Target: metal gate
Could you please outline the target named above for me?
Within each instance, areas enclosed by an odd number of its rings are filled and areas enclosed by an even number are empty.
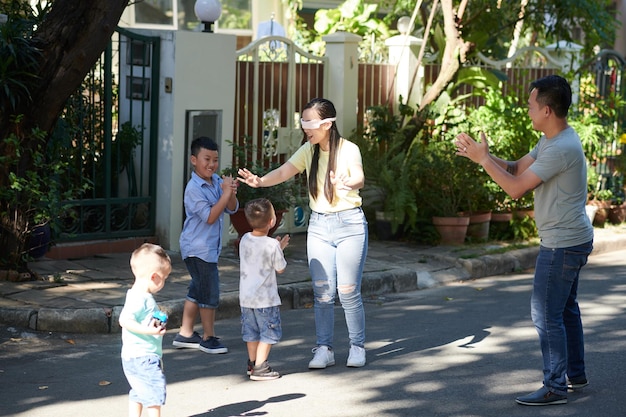
[[[297,46],[290,39],[278,36],[267,36],[255,41],[237,52],[235,121],[233,141],[240,146],[254,146],[257,160],[268,166],[272,163],[282,163],[301,145],[303,136],[299,123],[299,112],[313,97],[326,97],[325,82],[328,78],[327,58],[310,54]],[[279,229],[281,233],[305,231],[308,220],[308,207],[295,207],[286,214]],[[237,166],[237,161],[233,160],[232,166]]]
[[[156,159],[158,132],[158,93],[160,61],[160,38],[143,36],[118,28],[104,54],[85,79],[79,91],[70,98],[59,122],[55,137],[62,152],[62,159],[68,166],[67,172],[61,180],[68,186],[80,187],[84,190],[80,199],[67,201],[60,228],[56,233],[55,241],[72,241],[150,236],[155,234]]]
[[[619,155],[623,155],[626,150],[626,140],[622,139],[626,131],[626,81],[625,76],[626,60],[615,50],[602,50],[594,59],[592,63],[585,71],[595,76],[595,89],[597,96],[604,103],[597,103],[599,118],[605,127],[606,134],[599,143],[599,147],[594,150],[595,157],[593,160],[595,171],[598,176],[598,183],[595,190],[610,190],[614,198],[624,200],[623,179],[623,167],[618,166]]]

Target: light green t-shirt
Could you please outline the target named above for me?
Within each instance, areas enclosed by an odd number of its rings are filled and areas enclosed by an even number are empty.
[[[131,332],[122,327],[122,344],[121,357],[127,359],[144,356],[151,354],[155,354],[162,358],[162,335],[139,334]],[[131,289],[127,293],[124,306],[120,314],[120,318],[127,315],[139,323],[147,326],[158,308],[155,300],[152,294]]]
[[[587,190],[586,159],[583,152],[579,136],[573,128],[568,127],[551,139],[542,136],[536,146],[531,150],[530,154],[535,160],[529,168],[543,181],[534,191],[535,219],[542,245],[549,248],[563,248],[583,244],[593,239],[593,228],[585,211],[585,206],[587,198]]]
[[[335,197],[333,202],[329,202],[324,195],[324,184],[326,175],[328,168],[329,152],[320,150],[317,179],[318,195],[317,199],[309,198],[309,205],[312,210],[319,213],[330,213],[337,212],[361,206],[362,200],[358,190],[335,190]],[[362,160],[360,150],[356,144],[342,138],[339,147],[337,160],[336,175],[346,173],[349,177],[352,168],[357,166],[362,168]],[[306,170],[308,179],[314,151],[314,146],[307,142],[300,147],[291,157],[288,162],[294,165],[300,173]]]

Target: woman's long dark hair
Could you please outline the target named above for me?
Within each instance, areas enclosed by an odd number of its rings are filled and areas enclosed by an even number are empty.
[[[336,171],[338,149],[340,144],[341,136],[339,132],[335,121],[333,121],[330,129],[328,169],[325,175],[324,188],[324,195],[331,204],[334,199],[334,189],[330,179],[330,171]],[[302,110],[312,109],[316,110],[321,120],[328,118],[334,118],[337,114],[334,106],[332,102],[326,99],[320,98],[314,98]],[[311,196],[315,200],[318,194],[317,183],[317,178],[320,147],[318,143],[314,147],[314,152],[310,169],[308,181],[308,188]],[[304,140],[306,140],[306,134],[304,134]]]

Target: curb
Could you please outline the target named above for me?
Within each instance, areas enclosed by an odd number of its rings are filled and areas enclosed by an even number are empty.
[[[434,254],[427,257],[449,266],[433,271],[417,271],[410,268],[395,266],[387,270],[364,273],[362,285],[362,295],[364,299],[391,293],[398,293],[431,288],[443,285],[447,283],[523,271],[533,268],[540,247],[531,247],[494,255],[485,255],[474,258],[466,259]],[[0,322],[40,331],[52,331],[74,333],[120,333],[121,329],[118,322],[122,306],[110,308],[66,309],[14,307],[16,308],[0,308]],[[310,281],[278,286],[283,310],[313,308],[313,293]],[[240,315],[238,292],[234,291],[222,294],[217,312],[217,319],[235,318]],[[168,327],[173,328],[179,327],[182,321],[183,306],[185,298],[157,303],[169,316]],[[595,243],[591,256],[626,248],[626,240],[615,236]]]
[[[0,323],[10,324],[34,330],[75,333],[120,333],[121,329],[118,323],[122,305],[110,308],[62,309],[44,308],[0,308]],[[418,289],[418,276],[416,272],[406,268],[396,268],[380,273],[364,274],[362,286],[362,297],[369,297],[394,292],[412,291]],[[313,292],[310,282],[278,286],[283,310],[309,308],[313,307]],[[240,315],[239,297],[238,292],[229,292],[222,294],[217,312],[217,319],[235,318]],[[168,328],[180,327],[182,320],[183,309],[185,298],[170,300],[158,303],[160,308],[168,314]]]

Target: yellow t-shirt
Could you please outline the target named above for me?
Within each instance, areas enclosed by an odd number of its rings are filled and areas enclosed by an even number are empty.
[[[318,196],[315,200],[310,195],[309,204],[311,210],[321,213],[329,213],[341,211],[361,206],[362,200],[359,194],[359,190],[335,190],[334,202],[329,202],[324,194],[324,186],[326,175],[328,168],[329,152],[320,150],[317,179]],[[336,170],[335,174],[338,175],[345,172],[349,177],[352,168],[356,167],[362,167],[362,160],[360,150],[357,145],[347,140],[342,138],[339,145]],[[300,147],[291,157],[288,162],[295,166],[301,174],[306,169],[308,179],[314,151],[314,146],[307,142]]]

